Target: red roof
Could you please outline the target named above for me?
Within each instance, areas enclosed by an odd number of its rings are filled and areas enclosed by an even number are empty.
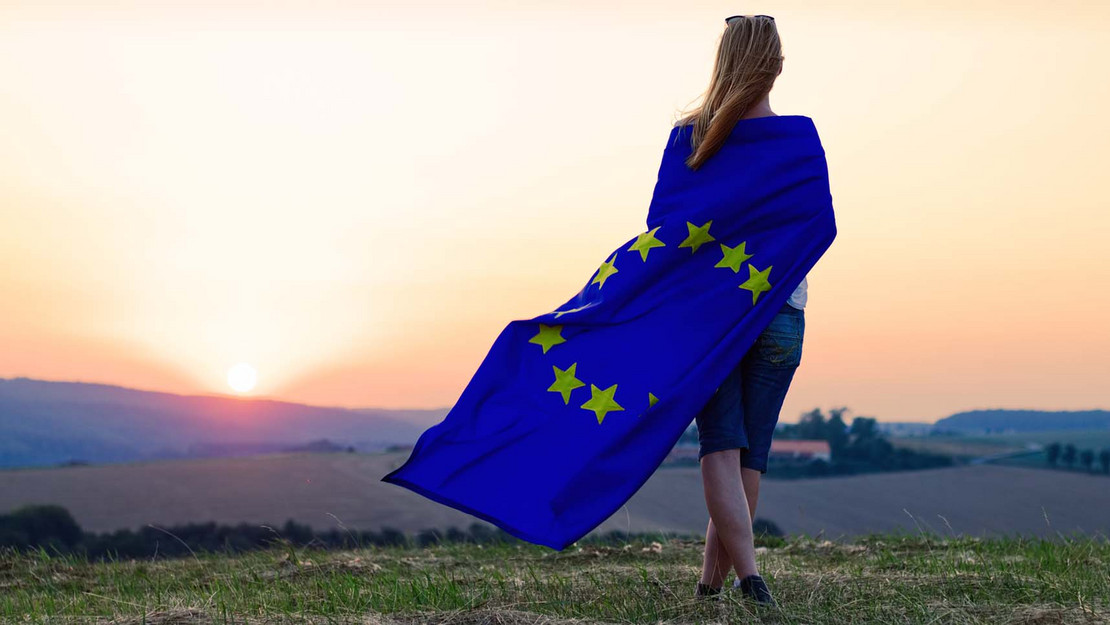
[[[824,440],[803,440],[777,439],[773,438],[770,452],[805,454],[822,454],[829,455],[831,452],[828,442]]]

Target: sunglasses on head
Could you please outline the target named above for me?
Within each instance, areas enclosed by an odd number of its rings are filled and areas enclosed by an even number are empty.
[[[734,20],[751,17],[752,18],[767,18],[773,21],[774,17],[767,15],[734,15],[726,18],[726,24],[731,24]]]

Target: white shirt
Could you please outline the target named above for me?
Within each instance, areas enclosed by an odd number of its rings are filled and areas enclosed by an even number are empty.
[[[787,301],[788,304],[798,309],[804,309],[807,299],[807,280],[805,276],[803,279]]]

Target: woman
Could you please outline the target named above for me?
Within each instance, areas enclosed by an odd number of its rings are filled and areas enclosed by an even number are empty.
[[[761,474],[765,473],[772,436],[786,392],[800,360],[807,284],[804,279],[696,418],[700,444],[699,457],[705,497],[711,520],[707,527],[702,577],[696,587],[696,596],[717,596],[730,568],[736,568],[735,586],[759,603],[775,604],[772,596],[756,565],[752,522],[755,514]],[[712,78],[701,106],[680,120],[677,125],[692,124],[692,152],[686,164],[696,169],[722,145],[739,119],[776,116],[769,106],[769,93],[782,68],[781,44],[773,17],[760,15],[729,17],[720,42]]]
[[[770,598],[756,571],[750,518],[757,482],[782,397],[799,352],[801,317],[776,314],[837,236],[825,152],[813,120],[803,115],[773,115],[765,100],[782,62],[772,20],[758,16],[729,20],[713,82],[701,109],[670,129],[643,230],[606,255],[578,293],[549,312],[508,322],[445,419],[422,433],[406,463],[381,479],[495,524],[524,540],[562,551],[609,519],[649,478],[695,416],[702,431],[704,487],[714,524],[709,528],[705,590],[719,589],[726,571],[735,566],[744,591],[767,602]]]

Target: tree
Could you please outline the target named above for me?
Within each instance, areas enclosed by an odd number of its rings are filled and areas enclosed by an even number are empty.
[[[803,414],[794,431],[799,439],[814,439],[825,440],[826,428],[825,418],[820,409],[814,409],[813,411]]]
[[[817,476],[822,475],[827,475],[832,472],[831,465],[822,459],[819,458],[812,461],[809,465],[809,475],[813,475]]]
[[[80,541],[84,532],[66,508],[55,505],[32,505],[20,508],[6,515],[0,515],[0,535],[5,536],[0,542],[0,546],[35,547],[56,544],[72,547]]]
[[[1055,467],[1059,460],[1061,452],[1061,444],[1058,442],[1053,442],[1045,448],[1047,462],[1050,466]]]
[[[1075,446],[1069,443],[1064,448],[1062,456],[1063,461],[1070,469],[1076,460],[1077,451]]]
[[[753,533],[757,538],[762,535],[766,535],[778,537],[783,537],[786,535],[777,524],[769,520],[761,518],[756,518],[753,522]]]
[[[857,417],[853,420],[850,431],[850,434],[860,440],[876,438],[878,434],[877,421],[875,418],[867,417]]]
[[[1099,456],[1099,462],[1101,466],[1103,472],[1110,474],[1110,448],[1105,448],[1100,451]]]
[[[409,544],[409,540],[406,534],[399,529],[389,526],[383,526],[379,533],[379,540],[378,544],[385,546],[405,546]]]
[[[1093,450],[1089,449],[1084,449],[1080,454],[1080,462],[1083,467],[1089,472],[1091,471],[1093,463],[1094,458],[1094,454]]]
[[[442,532],[436,528],[427,528],[419,531],[416,537],[417,544],[422,547],[442,543],[444,537]]]
[[[884,438],[878,437],[864,441],[868,459],[877,466],[887,467],[890,460],[894,453],[894,448],[892,444]]]
[[[847,445],[849,438],[847,431],[847,427],[841,416],[846,409],[838,409],[830,411],[832,415],[827,422],[825,428],[825,436],[822,436],[829,444],[832,455],[835,457],[839,456]]]

